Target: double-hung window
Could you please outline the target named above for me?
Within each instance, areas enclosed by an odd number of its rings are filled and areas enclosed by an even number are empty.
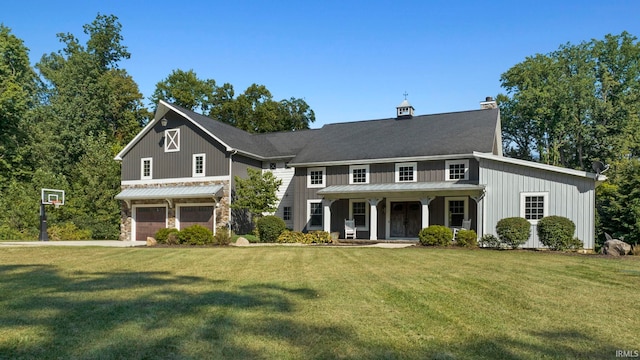
[[[469,160],[450,160],[445,162],[445,181],[469,180]]]
[[[548,193],[544,192],[533,192],[531,193],[521,193],[521,217],[523,217],[529,221],[533,224],[536,224],[537,222],[548,214]]]
[[[326,167],[318,167],[316,168],[307,168],[307,188],[321,188],[326,186]]]
[[[201,177],[205,176],[205,164],[206,154],[202,153],[203,154],[193,154],[192,175],[194,177]]]
[[[149,158],[142,158],[141,161],[141,178],[142,180],[153,179],[153,162],[151,157],[147,157]]]
[[[369,184],[369,165],[353,165],[349,167],[349,184]]]
[[[308,200],[307,205],[307,211],[308,217],[307,230],[317,230],[323,228],[323,206],[321,200]]]
[[[411,162],[409,163],[397,163],[395,166],[395,182],[417,182],[417,162]]]
[[[369,224],[368,218],[369,213],[369,209],[367,201],[362,200],[357,200],[351,199],[350,202],[349,217],[355,221],[356,228],[359,230],[368,230]]]

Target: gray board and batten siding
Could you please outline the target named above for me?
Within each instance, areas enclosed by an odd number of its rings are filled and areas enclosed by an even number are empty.
[[[229,176],[229,165],[228,154],[223,146],[178,114],[171,111],[164,116],[168,121],[167,126],[163,126],[158,121],[122,158],[122,181],[140,180],[141,174],[141,158],[153,157],[153,169],[152,173],[153,179],[192,178],[193,154],[206,153],[205,176]],[[165,130],[180,128],[180,150],[173,152],[165,152]]]
[[[316,193],[323,188],[307,188],[307,167],[296,167],[293,180],[294,198],[294,230],[306,230],[307,214],[307,200],[319,200],[324,198]],[[445,181],[445,160],[434,160],[417,162],[417,182],[440,182]],[[395,184],[395,162],[370,164],[369,184]],[[345,165],[326,167],[326,186],[349,185],[349,166]],[[331,231],[343,231],[343,220],[348,217],[348,200],[345,204],[339,200],[331,204]],[[444,198],[438,197],[431,203],[430,224],[444,224]],[[477,184],[479,177],[479,162],[474,158],[468,158],[469,164],[469,181]],[[385,219],[383,213],[379,211],[378,227],[380,236],[385,233]],[[475,202],[469,198],[469,210],[474,222],[472,226],[476,228],[475,220],[476,216]],[[359,236],[367,235],[359,232]],[[343,205],[346,212],[342,211]]]
[[[494,160],[480,158],[480,183],[486,185],[486,192],[484,209],[485,233],[495,234],[495,228],[498,221],[505,217],[521,216],[521,193],[548,193],[548,215],[556,215],[566,217],[574,221],[576,228],[576,235],[584,244],[585,249],[594,249],[595,205],[594,179],[582,176],[576,176],[568,174]],[[526,248],[544,248],[537,235],[536,225],[532,225],[530,239],[522,246]]]

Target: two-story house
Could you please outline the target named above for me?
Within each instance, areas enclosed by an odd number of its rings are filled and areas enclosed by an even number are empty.
[[[604,176],[590,173],[503,157],[499,110],[492,98],[487,98],[478,110],[415,116],[414,109],[406,100],[397,107],[396,118],[331,124],[320,129],[266,134],[251,134],[163,101],[159,103],[154,119],[117,155],[116,160],[122,161],[122,192],[115,197],[123,200],[121,240],[141,240],[163,227],[184,227],[198,222],[214,230],[219,225],[237,227],[242,218],[231,211],[229,205],[233,200],[234,176],[246,177],[248,167],[272,172],[284,181],[278,192],[279,201],[277,214],[293,229],[299,231],[322,230],[344,234],[344,219],[355,219],[358,238],[373,240],[416,239],[420,229],[435,224],[460,228],[464,219],[471,220],[471,227],[480,235],[495,232],[495,224],[504,217],[522,216],[532,223],[532,235],[524,247],[542,248],[534,229],[538,220],[551,214],[569,217],[576,225],[576,236],[590,249],[594,246],[595,186]]]

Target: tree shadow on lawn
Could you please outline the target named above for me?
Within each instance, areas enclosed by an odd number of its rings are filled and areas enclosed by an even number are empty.
[[[446,359],[450,358],[523,359],[543,356],[551,358],[591,358],[614,357],[617,347],[601,342],[575,330],[552,331],[536,333],[523,332],[525,339],[516,335],[508,338],[486,334],[468,342],[443,342],[439,339],[424,339],[400,346],[382,337],[371,339],[362,337],[350,324],[328,325],[299,313],[299,309],[321,297],[316,290],[304,287],[289,287],[271,283],[257,283],[243,286],[203,277],[177,276],[169,272],[67,272],[54,266],[27,265],[23,266],[0,266],[0,358],[48,358],[111,359],[134,358],[228,358],[232,359],[291,358],[395,359],[404,358]],[[386,328],[381,331],[403,331],[400,329]],[[584,352],[585,344],[590,344],[589,350]]]

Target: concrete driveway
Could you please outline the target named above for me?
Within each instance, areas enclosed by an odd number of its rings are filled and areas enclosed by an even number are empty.
[[[0,241],[0,247],[25,247],[48,246],[89,246],[112,247],[127,247],[146,246],[146,241],[127,241],[105,240],[92,240],[90,241],[14,241],[16,242],[8,241]]]

